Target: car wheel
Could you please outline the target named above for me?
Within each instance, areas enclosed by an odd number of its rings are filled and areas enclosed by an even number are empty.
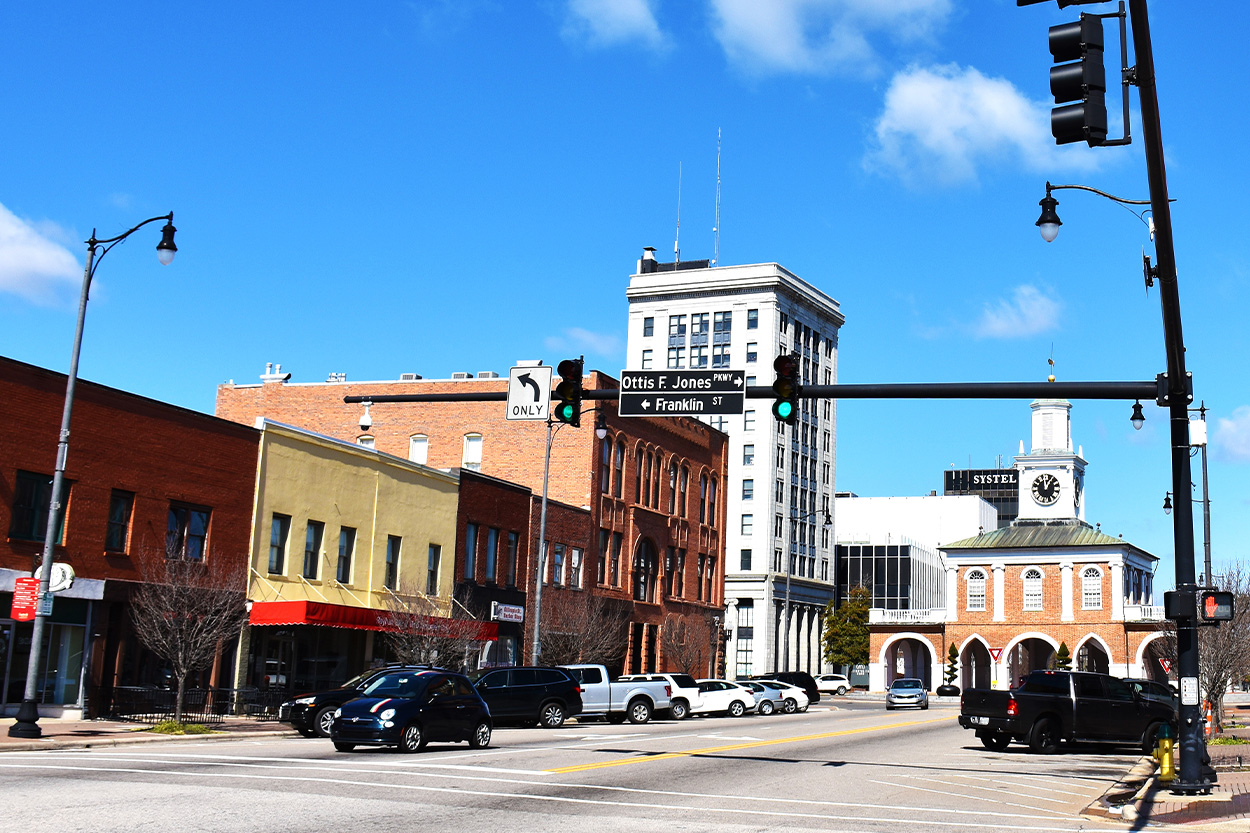
[[[889,711],[894,709],[895,708],[893,705],[887,704],[886,706],[886,710]]]
[[[841,696],[846,694],[847,688],[843,686],[839,686],[836,691],[837,695]]]
[[[741,701],[735,700],[728,706],[727,714],[732,717],[741,717],[745,712],[745,707]]]
[[[671,702],[670,707],[670,711],[671,717],[675,720],[682,720],[689,716],[689,705],[683,700],[676,700]]]
[[[419,751],[425,746],[426,740],[422,729],[420,725],[416,723],[412,723],[405,727],[402,732],[399,745],[400,751],[407,753],[414,753]]]
[[[565,721],[566,715],[564,707],[560,704],[555,702],[551,702],[544,705],[540,712],[540,722],[543,727],[548,728],[556,728],[561,726]]]
[[[651,706],[644,700],[640,698],[631,702],[628,709],[628,718],[630,723],[635,725],[647,723],[650,719],[651,715]]]
[[[469,740],[470,747],[477,749],[486,748],[490,742],[492,734],[492,729],[490,723],[486,721],[480,721],[474,730]]]
[[[328,705],[317,712],[314,722],[314,728],[316,734],[326,738],[330,737],[334,718],[334,713],[337,708],[335,705]]]
[[[345,753],[352,752],[355,748],[355,744],[339,742],[334,742],[334,747],[336,751]]]
[[[995,731],[991,733],[979,734],[978,737],[985,748],[992,751],[1000,752],[1006,749],[1010,743],[1011,737],[1004,733]]]
[[[1157,722],[1150,725],[1144,734],[1141,747],[1144,754],[1148,755],[1154,753],[1157,742],[1158,733],[1163,724]]]
[[[797,702],[792,698],[785,698],[783,705],[783,711],[787,714],[794,714],[797,710]]]
[[[929,704],[926,702],[921,705],[921,710],[926,710],[929,708]]]
[[[1034,726],[1030,734],[1029,745],[1031,751],[1038,754],[1054,754],[1058,749],[1060,739],[1056,722],[1051,718],[1042,718]]]
[[[764,700],[757,706],[757,713],[766,716],[772,714],[775,710],[773,703],[769,700]]]

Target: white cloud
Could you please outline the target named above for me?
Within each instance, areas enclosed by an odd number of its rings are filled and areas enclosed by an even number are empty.
[[[545,341],[546,349],[559,352],[580,352],[605,358],[618,358],[623,351],[620,336],[613,333],[597,333],[580,328],[568,328],[559,336],[548,337]]]
[[[81,265],[64,243],[72,239],[64,230],[50,223],[33,223],[16,216],[0,203],[0,292],[12,293],[33,302],[46,305],[56,303],[81,284]]]
[[[660,28],[654,14],[653,7],[655,0],[568,0],[567,14],[562,34],[567,40],[597,46],[610,46],[630,42],[639,42],[656,49],[666,46],[667,40]]]
[[[901,181],[947,184],[976,181],[978,167],[987,164],[1012,164],[1032,171],[1089,170],[1096,167],[1099,159],[1083,144],[1062,148],[1054,145],[1049,126],[1049,106],[1029,100],[1006,79],[987,77],[974,68],[946,65],[931,67],[913,66],[895,75],[885,95],[884,110],[875,127],[874,141],[864,160],[865,168],[897,176]],[[1071,153],[1072,148],[1085,149],[1085,153]]]
[[[1211,441],[1218,459],[1229,462],[1242,463],[1250,463],[1250,406],[1241,406],[1234,411],[1231,418],[1219,418]]]
[[[732,64],[754,75],[781,72],[808,73],[843,73],[858,76],[870,76],[880,72],[881,60],[871,41],[883,38],[903,44],[930,39],[951,14],[951,0],[769,0],[711,0],[714,33]]]
[[[1010,299],[1002,299],[985,305],[981,316],[973,327],[976,335],[983,338],[1011,338],[1035,335],[1054,328],[1057,324],[1061,305],[1058,301],[1042,294],[1037,288],[1030,285],[1022,285],[1014,289]]]

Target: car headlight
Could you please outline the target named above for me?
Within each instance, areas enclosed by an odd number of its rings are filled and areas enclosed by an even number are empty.
[[[305,697],[297,698],[290,702],[294,704],[300,704],[307,705],[311,704],[315,702],[315,696],[309,696]]]
[[[396,714],[396,710],[392,708],[389,708],[382,711],[379,715],[380,720],[384,721],[388,721],[392,719]]]
[[[339,718],[341,715],[342,711],[341,707],[335,710],[334,715],[335,718]]]

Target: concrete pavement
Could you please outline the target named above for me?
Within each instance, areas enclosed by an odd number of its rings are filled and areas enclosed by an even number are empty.
[[[222,723],[209,726],[212,734],[172,735],[150,732],[150,724],[102,719],[92,720],[57,718],[40,718],[38,725],[42,731],[42,737],[35,739],[9,737],[8,731],[15,721],[12,717],[0,718],[0,752],[21,751],[44,751],[63,748],[90,748],[116,746],[137,743],[153,743],[194,740],[199,741],[232,740],[255,737],[299,736],[289,725],[272,720],[240,717],[225,717]]]

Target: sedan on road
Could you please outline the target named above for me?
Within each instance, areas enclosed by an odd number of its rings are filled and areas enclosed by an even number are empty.
[[[493,726],[487,705],[463,675],[426,670],[388,673],[377,678],[366,687],[359,698],[347,702],[336,711],[331,729],[331,739],[336,750],[349,753],[358,745],[398,747],[401,752],[412,753],[422,750],[429,741],[468,741],[472,748],[483,748],[489,745]]]
[[[778,680],[757,679],[760,684],[775,690],[782,696],[782,710],[787,714],[792,714],[796,712],[806,712],[809,705],[809,699],[805,690],[797,686]]]
[[[397,671],[414,671],[432,668],[424,665],[392,665],[368,670],[337,688],[301,695],[280,704],[278,721],[289,723],[304,737],[312,738],[316,737],[329,738],[335,711],[343,704],[359,696],[378,676]]]
[[[923,681],[916,678],[898,678],[891,684],[886,696],[886,709],[891,710],[897,708],[914,707],[924,710],[928,708],[929,704],[928,692]]]
[[[785,698],[780,689],[767,686],[758,681],[739,681],[739,685],[748,689],[752,692],[755,699],[755,713],[762,715],[769,715],[776,711],[784,711]]]
[[[753,692],[737,683],[718,679],[704,679],[698,681],[702,702],[691,712],[695,714],[726,714],[732,717],[738,717],[755,710],[755,698]]]

